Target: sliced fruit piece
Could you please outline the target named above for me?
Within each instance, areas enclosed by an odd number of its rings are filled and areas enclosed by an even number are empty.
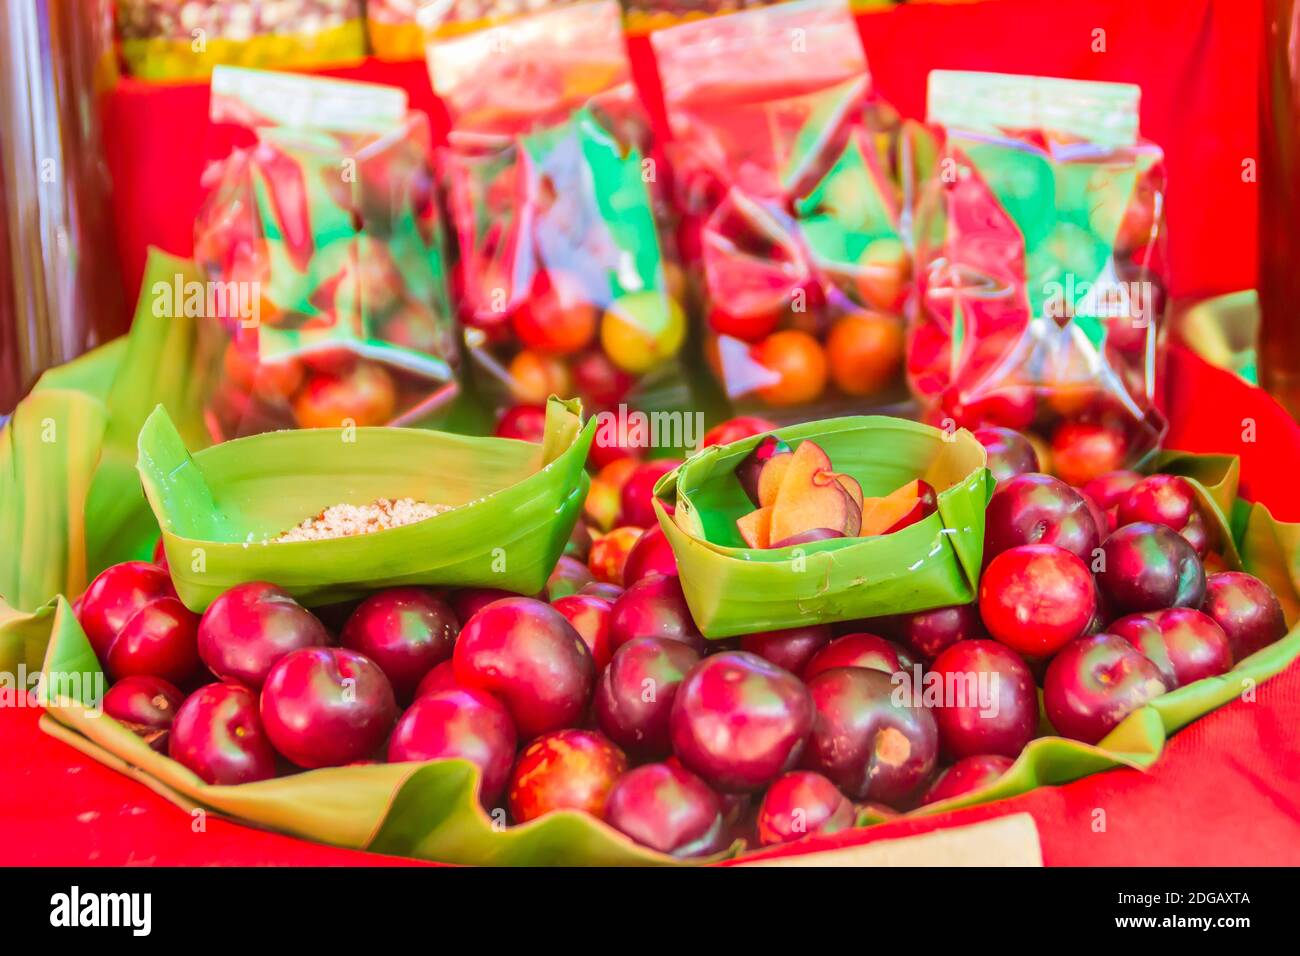
[[[775,435],[766,435],[746,457],[736,469],[735,474],[746,493],[756,507],[771,503],[761,501],[759,490],[762,472],[769,461],[779,455],[789,455],[791,450],[788,444]]]
[[[886,496],[867,500],[864,504],[860,535],[867,536],[891,533],[918,521],[933,511],[937,503],[933,488],[925,481],[917,479],[903,485]]]
[[[796,450],[787,466],[772,508],[770,539],[780,541],[814,528],[830,528],[851,537],[858,534],[862,513],[851,494],[832,471],[830,459],[822,449],[812,441],[805,441]]]
[[[838,530],[826,528],[815,528],[800,533],[791,537],[777,541],[769,545],[772,549],[787,547],[792,547],[827,540],[843,538],[844,534]]]
[[[892,533],[917,522],[937,510],[937,495],[934,488],[927,482],[921,479],[917,479],[903,486],[903,489],[909,489],[915,500],[911,509],[883,533]]]
[[[788,468],[793,458],[793,453],[787,451],[772,455],[763,465],[760,471],[757,486],[757,504],[761,507],[770,507],[775,504],[777,495]]]
[[[864,503],[864,495],[860,484],[856,479],[849,475],[841,473],[836,473],[835,478],[853,499],[860,511],[863,507]]]
[[[749,548],[769,548],[772,507],[762,507],[743,516],[737,520],[737,528]]]

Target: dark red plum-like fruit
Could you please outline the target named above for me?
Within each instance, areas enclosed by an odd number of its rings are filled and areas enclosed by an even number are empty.
[[[856,815],[853,805],[826,777],[812,771],[793,771],[778,778],[767,791],[759,808],[756,824],[759,844],[767,846],[794,841],[815,833],[829,834],[853,827]]]
[[[312,647],[296,650],[281,658],[272,668],[261,690],[260,715],[268,738],[279,753],[298,766],[308,768],[339,766],[372,756],[385,741],[398,714],[392,685],[378,665],[363,655],[347,648]]]
[[[566,618],[583,639],[592,655],[596,672],[603,670],[609,662],[613,651],[610,634],[610,622],[612,615],[612,601],[595,595],[580,593],[560,598],[551,605]]]
[[[1149,522],[1166,526],[1175,531],[1181,531],[1198,508],[1193,487],[1182,477],[1166,474],[1156,474],[1145,478],[1133,485],[1119,501],[1117,508],[1117,522],[1120,526],[1137,522]]]
[[[318,618],[295,601],[292,596],[277,586],[264,582],[249,582],[231,588],[220,595],[204,613],[198,627],[198,649],[205,665],[219,678],[239,682],[256,691],[260,689],[273,665],[288,653],[305,647],[326,646],[330,641],[329,634]]]
[[[1062,649],[1048,666],[1043,685],[1043,705],[1049,721],[1060,735],[1088,743],[1097,743],[1129,714],[1167,691],[1158,667],[1126,640],[1113,634],[1104,633],[1078,639]]]
[[[584,587],[577,593],[601,598],[612,604],[623,593],[624,588],[616,584],[600,581],[594,581]]]
[[[184,694],[171,683],[161,678],[147,675],[125,677],[109,687],[103,698],[102,707],[104,712],[142,738],[158,753],[167,753],[169,733],[177,712],[184,699]]]
[[[734,473],[746,494],[756,508],[760,505],[758,490],[759,475],[767,461],[776,455],[791,452],[791,447],[783,440],[774,435],[769,435],[764,437],[737,467]]]
[[[589,730],[565,729],[540,736],[526,746],[517,759],[509,784],[508,801],[511,816],[516,823],[524,823],[557,810],[583,811],[599,818],[603,816],[609,791],[627,768],[627,759],[621,750],[602,734]]]
[[[427,588],[403,587],[381,591],[364,600],[342,628],[342,645],[364,654],[378,665],[389,679],[399,700],[410,700],[422,678],[435,666],[450,659],[459,627],[454,611],[447,603]]]
[[[753,792],[797,764],[812,725],[813,705],[807,688],[796,676],[751,653],[730,651],[708,656],[691,670],[678,689],[669,720],[674,753],[684,766],[722,792]]]
[[[932,693],[938,698],[930,709],[936,721],[944,752],[957,759],[986,753],[1015,758],[1034,735],[1038,722],[1038,697],[1031,670],[1016,653],[994,640],[969,640],[953,645],[936,659],[923,680],[924,701],[928,703]]]
[[[608,824],[633,840],[656,851],[681,858],[704,856],[720,851],[727,846],[727,829],[718,795],[701,779],[675,761],[642,765],[623,774],[609,792],[605,806],[605,819]]]
[[[465,623],[453,652],[456,680],[463,685],[493,693],[507,705],[522,740],[529,740],[543,733],[578,725],[586,712],[596,678],[592,655],[582,637],[561,613],[543,602],[514,596],[488,604]]]
[[[1205,677],[1221,675],[1231,669],[1233,662],[1231,647],[1225,634],[1213,619],[1199,611],[1188,608],[1172,608],[1129,615],[1113,622],[1107,630],[1130,642],[1156,665],[1166,686],[1172,690]]]
[[[646,637],[632,640],[620,647],[598,680],[594,704],[595,716],[600,727],[614,742],[637,757],[650,758],[665,756],[671,751],[670,717],[675,696],[686,675],[700,660],[700,654],[691,647],[676,641]]]
[[[985,570],[980,580],[979,610],[985,626],[992,637],[1023,654],[1038,657],[1049,655],[1085,632],[1096,610],[1096,591],[1088,567],[1070,551],[1051,545],[1039,544],[1016,547],[998,554]]]
[[[816,713],[802,766],[823,774],[851,799],[878,802],[895,807],[905,804],[927,779],[936,766],[939,748],[938,729],[933,715],[925,706],[914,706],[910,694],[896,695],[895,690],[903,690],[892,675],[864,668],[850,667],[826,670],[808,683]]]
[[[954,798],[981,789],[994,783],[1013,766],[1014,760],[1010,757],[999,755],[972,755],[959,760],[942,772],[926,791],[921,803],[926,805]]]
[[[515,593],[500,589],[472,587],[454,590],[446,597],[462,626],[476,613],[489,604],[501,599],[519,597]]]
[[[227,683],[213,683],[198,689],[181,704],[172,723],[168,747],[169,755],[209,784],[234,785],[270,778],[275,775],[276,755],[258,716],[258,699],[255,693],[242,685]]]
[[[76,605],[78,619],[98,658],[111,681],[130,676],[156,676],[175,684],[184,685],[194,677],[200,666],[197,644],[198,618],[179,601],[166,570],[148,562],[132,561],[110,566],[93,580]]]
[[[803,679],[807,681],[828,670],[840,667],[856,667],[872,669],[887,674],[911,671],[915,662],[907,651],[900,645],[874,634],[866,633],[851,633],[836,638],[816,653],[804,668]]]
[[[1107,525],[1098,529],[1104,537],[1118,526],[1117,511],[1120,502],[1132,487],[1142,480],[1142,475],[1137,472],[1128,470],[1120,470],[1106,473],[1087,482],[1082,489],[1102,510],[1107,515]]]
[[[678,459],[656,459],[639,464],[629,476],[620,491],[620,513],[618,524],[644,528],[657,524],[657,519],[653,507],[653,488],[660,478],[683,463]]]
[[[1281,639],[1287,632],[1285,617],[1280,603],[1274,592],[1263,581],[1245,572],[1223,571],[1210,576],[1207,580],[1205,597],[1201,609],[1221,627],[1227,638],[1236,662]]]
[[[586,564],[576,558],[562,554],[548,579],[545,592],[548,601],[553,602],[563,597],[577,593],[588,584],[594,582],[594,576]]]
[[[1179,534],[1164,526],[1147,522],[1140,522],[1122,526],[1108,536],[1102,546],[1102,565],[1096,569],[1095,578],[1099,589],[1106,594],[1115,610],[1120,613],[1154,610],[1170,607],[1199,607],[1205,595],[1206,579],[1203,567],[1191,545]]]
[[[755,435],[775,430],[778,426],[774,421],[757,416],[737,416],[722,422],[707,431],[700,442],[700,448],[733,443]]]
[[[460,687],[455,678],[454,663],[450,658],[436,665],[422,678],[413,696],[417,699],[426,695],[444,690]]]
[[[418,698],[397,722],[388,744],[387,759],[390,763],[458,758],[468,760],[480,770],[480,801],[485,808],[495,806],[510,776],[517,745],[515,728],[504,705],[491,695],[475,690],[451,687],[431,692]]]
[[[977,639],[986,636],[976,605],[972,603],[938,608],[897,616],[893,623],[894,631],[902,642],[918,655],[927,660],[932,660],[949,647],[961,640]]]
[[[834,633],[828,625],[811,625],[789,629],[761,632],[742,636],[738,649],[755,654],[796,675],[802,674],[808,664],[817,653],[830,642]]]
[[[988,468],[997,482],[1004,482],[1018,475],[1039,472],[1040,466],[1035,448],[1021,432],[993,425],[974,430],[973,435],[984,447],[987,453]]]
[[[636,637],[660,637],[681,642],[703,653],[704,640],[693,620],[678,577],[654,574],[646,577],[630,587],[614,602],[611,613],[610,632],[611,645],[614,650]]]
[[[676,559],[663,529],[656,524],[648,529],[637,540],[628,555],[623,570],[623,585],[629,587],[651,574],[662,574],[676,577],[678,572]]]
[[[999,554],[1013,547],[1034,544],[1056,545],[1087,561],[1099,542],[1099,532],[1088,504],[1078,492],[1061,481],[1048,475],[1032,473],[1020,475],[999,483],[987,506],[984,555],[986,564]]]

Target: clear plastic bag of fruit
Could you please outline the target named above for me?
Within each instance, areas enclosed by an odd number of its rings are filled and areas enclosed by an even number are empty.
[[[209,153],[216,157],[203,179],[208,191],[195,222],[195,258],[208,280],[198,288],[169,291],[176,308],[192,306],[212,320],[204,324],[204,361],[220,362],[220,374],[205,411],[214,439],[221,440],[281,428],[410,424],[431,419],[457,395],[458,344],[450,304],[427,118],[407,109],[406,92],[392,87],[221,67],[214,73],[211,114],[214,124]]]
[[[685,24],[652,35],[674,139],[670,148],[678,204],[683,216],[681,246],[706,299],[706,353],[729,398],[740,408],[786,418],[811,418],[838,409],[879,407],[904,398],[902,310],[910,289],[910,261],[900,228],[900,193],[893,167],[897,114],[875,95],[852,15],[846,3],[793,3]]]
[[[466,35],[432,40],[428,53],[433,84],[452,117],[449,144],[439,160],[460,258],[455,275],[460,316],[475,371],[486,392],[501,404],[538,405],[550,394],[578,395],[593,411],[626,402],[668,405],[683,386],[677,358],[688,333],[676,271],[666,256],[655,212],[659,165],[649,153],[648,123],[633,92],[617,2],[602,2],[556,8]]]
[[[996,424],[1041,437],[1041,463],[1075,485],[1136,462],[1158,445],[1165,426],[1153,403],[1162,353],[1159,326],[1164,305],[1163,220],[1165,177],[1162,150],[1138,136],[1138,87],[1130,85],[937,70],[929,75],[929,130],[908,128],[913,157],[927,157],[912,176],[919,184],[915,221],[918,305],[908,337],[909,382],[935,423],[969,427]]]
[[[530,13],[574,2],[574,0],[367,0],[365,8],[368,35],[372,52],[381,59],[398,61],[422,58],[428,34],[453,35],[472,31]]]
[[[244,0],[116,0],[117,31],[123,58],[131,75],[153,80],[174,80],[207,76],[218,63],[263,68],[317,67],[360,61],[365,55],[366,42],[362,0],[280,0],[253,4]]]

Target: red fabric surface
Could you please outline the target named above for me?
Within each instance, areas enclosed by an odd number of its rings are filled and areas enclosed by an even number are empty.
[[[1037,823],[1046,863],[1054,865],[1300,865],[1300,736],[1300,665],[1260,686],[1255,702],[1234,701],[1176,734],[1151,771],[1115,770],[982,807],[839,834],[769,851],[776,855],[855,845],[1021,811],[1031,813]],[[392,858],[322,846],[209,818],[206,832],[193,833],[189,816],[151,791],[39,731],[36,709],[0,709],[0,864],[374,864],[398,862]],[[1283,480],[1300,469],[1300,428],[1268,396],[1177,348],[1170,357],[1168,401],[1175,414],[1172,446],[1196,450],[1233,452],[1241,455],[1243,483],[1282,518],[1300,521],[1300,512]],[[1240,420],[1253,417],[1260,440],[1242,443]],[[1105,830],[1093,828],[1103,810]]]
[[[1262,16],[1259,4],[1219,0],[1090,0],[1060,4],[1037,0],[988,0],[975,4],[916,4],[859,16],[860,31],[878,89],[906,116],[923,118],[927,74],[933,68],[1018,72],[1137,83],[1142,88],[1142,132],[1166,150],[1170,179],[1168,211],[1173,296],[1186,297],[1234,291],[1255,285],[1257,185],[1242,181],[1242,160],[1257,156],[1257,82]],[[108,99],[105,122],[106,153],[113,177],[116,227],[130,301],[135,300],[149,244],[179,255],[189,255],[207,127],[208,93],[206,84],[156,85],[125,79]],[[446,130],[446,114],[432,93],[424,63],[390,64],[374,61],[331,74],[404,86],[414,107],[429,110],[436,135]],[[661,136],[664,132],[663,108],[648,38],[629,39],[634,76]],[[1104,36],[1105,52],[1094,52],[1094,43]]]

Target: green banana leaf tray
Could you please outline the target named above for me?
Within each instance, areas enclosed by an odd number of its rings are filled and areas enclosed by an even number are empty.
[[[247,581],[273,581],[309,607],[348,601],[379,588],[406,585],[493,587],[530,595],[542,590],[580,515],[589,480],[583,466],[594,434],[594,419],[582,427],[580,403],[550,399],[542,444],[404,428],[319,429],[272,432],[223,443],[191,454],[163,409],[155,409],[140,430],[138,468],[146,496],[160,526],[173,581],[182,602],[200,612],[226,589]],[[407,497],[452,509],[416,523],[369,534],[320,540],[275,543],[274,537],[334,504],[364,505],[381,498]]]
[[[924,478],[937,490],[937,512],[898,532],[874,537],[829,540],[787,548],[753,549],[745,547],[734,522],[754,507],[733,473],[764,435],[702,450],[659,481],[655,488],[655,511],[677,560],[685,596],[696,623],[706,637],[718,639],[755,632],[908,612],[971,602],[976,596],[982,558],[985,508],[993,487],[983,446],[967,431],[946,432],[917,422],[882,416],[861,416],[820,421],[778,429],[773,433],[793,446],[811,438],[827,452],[837,470],[858,479],[866,496],[883,496],[914,478]],[[675,502],[671,517],[664,502]]]

